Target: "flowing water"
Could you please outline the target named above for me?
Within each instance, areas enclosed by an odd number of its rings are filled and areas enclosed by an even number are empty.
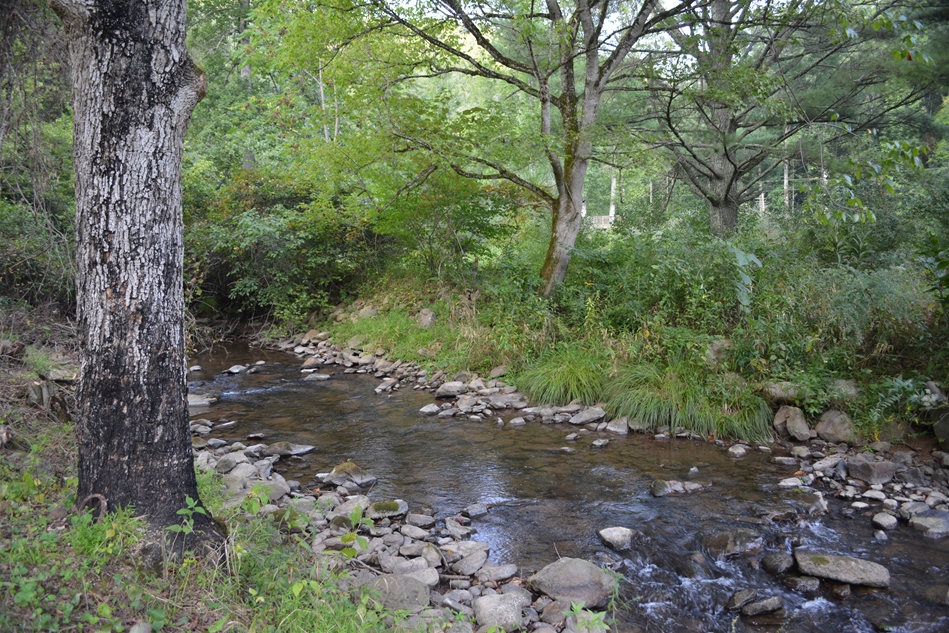
[[[404,389],[393,394],[375,395],[378,380],[368,375],[343,374],[338,367],[330,381],[304,383],[297,358],[287,354],[232,346],[194,359],[204,370],[191,374],[191,392],[219,394],[221,402],[194,417],[220,422],[234,420],[238,425],[211,436],[246,442],[247,433],[264,433],[266,443],[283,440],[317,446],[315,453],[275,464],[285,477],[309,486],[316,475],[349,458],[380,479],[368,495],[373,500],[404,498],[414,511],[427,510],[442,518],[478,501],[492,506],[488,515],[472,521],[476,539],[489,543],[495,563],[518,563],[524,576],[565,555],[607,563],[626,577],[614,630],[643,631],[949,631],[949,609],[924,600],[924,587],[949,583],[949,540],[927,541],[902,524],[883,542],[875,541],[868,516],[844,517],[844,502],[830,499],[830,513],[809,519],[806,500],[777,489],[776,482],[790,475],[789,469],[770,463],[768,454],[754,452],[737,461],[712,444],[683,440],[657,441],[643,435],[613,436],[605,449],[590,446],[597,433],[580,438],[571,454],[560,451],[572,427],[531,423],[520,428],[460,419],[446,421],[420,415],[417,410],[433,401],[430,393]],[[875,560],[889,568],[892,577],[890,590],[855,589],[842,600],[824,592],[808,597],[790,590],[751,563],[755,557],[720,561],[709,555],[699,543],[700,535],[741,527],[760,530],[767,550],[790,550],[792,545]],[[760,596],[781,595],[787,611],[783,618],[738,619],[722,607],[735,589],[757,587]],[[602,546],[596,532],[607,526],[625,526],[640,531],[631,551],[619,555]],[[708,486],[690,495],[652,498],[648,491],[653,479],[692,480]],[[251,363],[266,360],[256,374],[218,374],[231,365]],[[789,509],[798,511],[792,520],[765,521],[759,517],[787,514]]]

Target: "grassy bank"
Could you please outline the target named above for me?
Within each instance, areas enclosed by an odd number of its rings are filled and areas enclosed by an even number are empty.
[[[0,389],[0,536],[0,631],[143,631],[135,624],[149,624],[152,631],[314,631],[348,633],[388,630],[390,625],[368,600],[356,602],[337,586],[337,578],[303,538],[282,532],[270,518],[253,518],[241,509],[222,510],[220,477],[198,470],[200,495],[215,517],[227,526],[226,559],[221,563],[187,556],[148,567],[138,548],[146,527],[130,508],[97,521],[93,514],[75,511],[76,455],[73,426],[25,403],[27,388],[51,364],[49,348],[27,347],[22,361],[5,358]]]
[[[500,364],[510,368],[506,377],[539,404],[600,403],[613,415],[634,417],[652,428],[677,425],[707,437],[758,439],[770,435],[773,409],[762,394],[765,383],[791,381],[799,390],[797,404],[813,417],[832,407],[846,411],[866,438],[879,438],[901,422],[925,432],[926,417],[925,382],[947,380],[946,316],[926,272],[907,254],[871,270],[826,263],[797,245],[763,239],[731,243],[705,239],[590,233],[580,243],[566,283],[555,298],[540,298],[529,272],[538,268],[530,249],[515,249],[483,262],[478,274],[438,282],[406,269],[394,270],[358,291],[359,299],[337,308],[324,323],[337,342],[385,349],[390,358],[419,362],[450,373],[466,369],[484,374]],[[435,311],[435,325],[423,328],[415,318],[424,307]],[[840,380],[856,385],[856,394],[841,395]]]
[[[73,512],[75,482],[72,465],[71,428],[64,425],[33,423],[33,432],[19,439],[32,445],[29,452],[5,453],[0,473],[0,631],[127,631],[137,623],[147,623],[156,631],[319,631],[350,632],[381,631],[387,628],[381,615],[367,601],[355,602],[337,586],[336,579],[303,539],[282,533],[270,519],[247,519],[239,509],[228,514],[220,509],[220,482],[203,472],[200,481],[201,495],[215,516],[225,522],[229,531],[226,562],[221,564],[190,557],[165,561],[156,568],[145,568],[136,547],[145,527],[130,509],[95,520],[92,514]]]

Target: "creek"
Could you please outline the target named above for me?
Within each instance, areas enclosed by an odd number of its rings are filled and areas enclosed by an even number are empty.
[[[612,436],[591,433],[570,444],[573,453],[562,452],[573,426],[532,423],[518,427],[456,417],[448,421],[419,415],[419,409],[434,400],[430,393],[405,389],[381,396],[373,392],[380,381],[366,374],[344,374],[341,367],[325,368],[334,377],[324,382],[302,381],[299,359],[289,354],[234,345],[190,359],[204,368],[189,375],[191,392],[219,395],[220,402],[194,416],[215,422],[236,421],[236,425],[210,436],[247,443],[284,441],[315,445],[318,450],[302,457],[279,460],[274,469],[309,488],[316,475],[349,458],[380,479],[368,494],[373,501],[403,498],[414,511],[427,510],[444,518],[475,502],[491,506],[488,515],[472,520],[476,539],[489,544],[494,562],[518,564],[524,577],[562,556],[584,558],[612,566],[630,582],[623,583],[614,631],[737,631],[866,632],[882,630],[932,632],[949,630],[949,610],[923,598],[925,587],[949,583],[949,539],[928,540],[901,523],[883,542],[875,540],[868,516],[843,514],[846,502],[830,498],[828,514],[809,517],[806,502],[775,484],[792,473],[755,450],[739,461],[711,443],[677,439],[660,442],[646,435]],[[699,536],[736,528],[751,528],[762,534],[765,551],[790,550],[793,543],[815,550],[865,558],[886,565],[892,578],[889,590],[854,589],[849,597],[835,598],[824,588],[809,597],[791,590],[756,566],[759,555],[717,561],[701,544]],[[781,617],[740,618],[723,607],[734,590],[754,586],[761,596],[781,595],[787,612]],[[618,554],[603,546],[596,531],[609,526],[626,526],[641,533],[631,550]],[[691,495],[652,497],[648,490],[655,479],[692,480],[707,486]],[[250,364],[266,360],[254,373],[218,373],[235,364]],[[609,445],[598,450],[590,445],[597,437],[610,437]],[[794,510],[792,519],[767,520]],[[263,440],[246,440],[250,433],[263,433]]]

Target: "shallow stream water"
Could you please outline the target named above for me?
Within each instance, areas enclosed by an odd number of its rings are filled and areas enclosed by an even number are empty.
[[[563,454],[564,436],[577,429],[562,425],[499,426],[492,421],[444,420],[421,416],[417,410],[433,401],[431,393],[404,389],[391,394],[375,395],[378,380],[369,375],[345,374],[338,367],[324,369],[334,377],[324,382],[301,381],[300,360],[289,354],[233,346],[191,359],[204,369],[190,375],[192,393],[216,393],[221,402],[193,417],[238,423],[211,436],[245,443],[249,433],[264,433],[266,443],[284,440],[318,447],[314,453],[275,464],[285,477],[311,486],[314,476],[349,458],[380,479],[368,494],[372,500],[403,498],[414,511],[427,510],[444,518],[478,501],[492,506],[488,515],[472,521],[476,539],[489,543],[495,563],[517,563],[523,577],[564,555],[607,563],[626,577],[614,631],[746,631],[857,632],[887,630],[928,632],[949,631],[949,608],[928,602],[922,596],[925,586],[949,583],[949,540],[928,541],[902,524],[882,543],[874,539],[869,516],[844,517],[845,502],[829,498],[830,512],[814,519],[806,514],[807,502],[775,485],[792,470],[771,463],[769,454],[754,452],[737,461],[712,444],[687,440],[654,441],[650,436],[588,435],[569,445],[576,451]],[[887,566],[892,577],[890,590],[856,589],[844,600],[823,592],[810,597],[791,591],[753,564],[755,557],[721,561],[714,558],[700,545],[700,535],[739,527],[759,530],[769,551],[802,544],[811,549],[866,558]],[[787,612],[780,618],[739,619],[722,607],[735,589],[757,587],[760,596],[781,595]],[[641,532],[632,550],[621,555],[608,550],[596,536],[599,528],[622,525]],[[648,488],[655,479],[692,480],[708,486],[690,495],[652,498]],[[228,366],[266,361],[255,374],[220,374]],[[767,521],[760,517],[796,510],[793,520]],[[598,450],[590,445],[597,437],[609,437],[609,446]]]

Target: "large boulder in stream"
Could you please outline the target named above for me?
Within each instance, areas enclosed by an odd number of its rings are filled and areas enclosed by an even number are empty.
[[[576,603],[582,601],[587,608],[597,608],[604,605],[617,586],[615,578],[592,563],[581,559],[563,558],[548,565],[527,580],[529,585],[534,591],[543,593],[555,599]]]
[[[799,569],[803,574],[848,584],[884,588],[888,587],[890,582],[890,575],[888,570],[883,566],[873,562],[847,556],[833,555],[795,549],[794,556]]]

